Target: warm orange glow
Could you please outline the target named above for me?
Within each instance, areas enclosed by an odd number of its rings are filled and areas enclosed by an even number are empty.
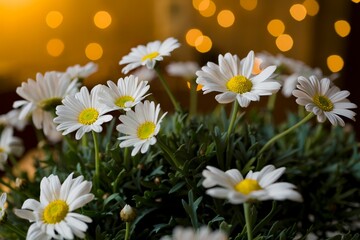
[[[302,21],[306,16],[307,12],[306,7],[305,9],[304,5],[300,4],[295,4],[293,5],[292,5],[290,9],[290,13],[293,18],[298,21]]]
[[[204,11],[208,8],[209,8],[211,0],[203,0],[199,3],[198,8],[199,11]]]
[[[257,0],[240,0],[240,3],[241,7],[245,9],[246,10],[251,11],[255,9],[257,5]]]
[[[97,60],[101,58],[103,53],[103,50],[100,44],[96,43],[92,43],[88,44],[85,50],[85,53],[88,59],[93,60]]]
[[[64,49],[64,44],[62,40],[54,38],[54,39],[49,40],[46,47],[47,51],[50,56],[57,57],[61,55]]]
[[[199,7],[200,3],[204,0],[192,0],[193,7],[197,10],[199,10]]]
[[[228,10],[223,10],[218,14],[217,19],[219,25],[225,28],[232,26],[235,20],[235,17],[232,11]]]
[[[360,1],[360,0],[352,0],[352,2],[357,3],[359,3]]]
[[[342,37],[347,37],[345,36],[349,35],[350,31],[351,31],[351,27],[349,23],[345,20],[339,20],[335,22],[334,27],[337,34]]]
[[[284,33],[285,29],[285,25],[284,24],[281,20],[277,19],[273,19],[268,23],[267,28],[268,31],[272,36],[277,37]]]
[[[205,53],[209,51],[212,47],[212,43],[211,39],[207,36],[203,35],[203,36],[198,37],[195,42],[195,44],[196,50],[202,53]]]
[[[284,52],[289,51],[293,46],[293,40],[291,36],[287,34],[283,34],[279,36],[278,36],[276,40],[276,44],[279,49],[280,50]]]
[[[186,36],[186,42],[191,46],[195,46],[195,42],[197,38],[203,35],[201,31],[198,29],[193,28],[195,29],[191,29],[187,31]]]
[[[201,15],[205,17],[209,17],[213,16],[216,11],[216,6],[214,2],[210,0],[203,0],[199,6],[199,11]]]
[[[303,3],[303,4],[306,9],[307,13],[309,16],[313,16],[317,15],[318,11],[319,13],[319,7],[320,9],[319,3],[315,0],[305,0]]]
[[[337,55],[330,55],[327,59],[327,65],[330,71],[335,73],[341,71],[344,65],[344,62],[341,56]]]
[[[255,58],[254,60],[253,71],[252,69],[252,74],[255,75],[259,74],[262,70],[260,67],[261,63],[262,63],[262,59],[258,58]]]
[[[197,84],[196,91],[200,91],[202,89],[202,85],[201,84]],[[187,87],[190,89],[191,86],[189,81],[187,81]]]
[[[94,19],[94,23],[98,28],[103,29],[108,28],[112,21],[111,15],[108,12],[104,11],[99,11],[95,14]]]
[[[58,11],[51,11],[47,14],[46,18],[46,22],[49,27],[54,29],[60,26],[63,20],[63,15]]]

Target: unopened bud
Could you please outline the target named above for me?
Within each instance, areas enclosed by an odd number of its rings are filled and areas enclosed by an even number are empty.
[[[122,210],[121,209],[120,215],[121,219],[126,222],[131,222],[135,220],[133,219],[135,219],[137,215],[135,209],[130,206],[131,205],[126,204]]]

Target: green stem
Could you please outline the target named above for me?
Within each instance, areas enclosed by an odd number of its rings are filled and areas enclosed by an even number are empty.
[[[169,85],[168,84],[161,73],[161,72],[158,66],[157,66],[154,68],[157,74],[159,79],[163,86],[170,99],[173,104],[176,111],[181,112],[181,108],[179,104],[176,100],[170,89]]]
[[[131,223],[130,222],[126,222],[126,226],[125,239],[126,240],[130,239],[130,229]]]
[[[130,169],[130,165],[132,164],[130,164],[129,151],[129,147],[126,147],[124,150],[124,164],[126,169]]]
[[[17,227],[12,224],[10,224],[6,221],[2,223],[0,223],[11,231],[14,232],[24,239],[26,238],[26,233]]]
[[[259,156],[269,147],[276,141],[282,137],[286,135],[296,129],[303,124],[310,120],[314,115],[311,111],[305,118],[304,118],[296,124],[289,128],[283,132],[280,133],[276,135],[267,142],[258,153],[257,155]]]
[[[190,106],[189,113],[191,116],[195,115],[197,108],[197,85],[194,78],[190,82]]]
[[[227,134],[226,141],[228,144],[228,140],[232,131],[233,131],[233,127],[235,122],[238,110],[238,106],[239,106],[237,101],[235,100],[233,104],[232,112],[231,113],[230,122],[228,128]]]
[[[265,120],[268,122],[266,123],[271,123],[273,113],[275,105],[277,95],[276,94],[272,94],[269,98],[267,104],[267,114],[265,118]]]
[[[173,151],[168,148],[159,138],[157,141],[160,147],[164,153],[165,153],[171,158],[172,162],[170,162],[171,165],[175,165],[176,168],[181,169],[182,169],[182,166],[178,161],[174,155]]]
[[[81,139],[82,146],[86,148],[87,147],[88,147],[87,135],[85,133]]]
[[[95,172],[94,179],[95,183],[94,184],[96,189],[100,188],[99,187],[100,171],[100,162],[99,147],[97,135],[93,130],[92,132],[93,139],[94,143],[95,157]]]
[[[250,209],[250,204],[245,202],[243,205],[245,218],[247,232],[247,236],[248,240],[252,240],[253,239],[251,227]]]

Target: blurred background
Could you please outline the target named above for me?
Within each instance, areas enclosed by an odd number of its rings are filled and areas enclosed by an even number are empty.
[[[356,70],[360,66],[359,53],[360,0],[200,0],[123,0],[119,1],[99,0],[0,0],[0,77],[1,113],[5,113],[11,109],[13,101],[19,99],[15,92],[16,87],[29,78],[35,79],[36,72],[44,73],[51,70],[65,71],[67,67],[77,64],[84,65],[91,61],[98,64],[98,71],[85,80],[85,85],[91,86],[124,76],[121,72],[122,67],[118,63],[123,56],[128,54],[131,48],[155,40],[163,40],[169,37],[176,37],[182,46],[174,51],[171,57],[165,59],[164,65],[169,61],[198,61],[201,67],[208,61],[217,61],[217,55],[229,52],[243,58],[251,50],[258,52],[265,51],[275,55],[279,53],[301,61],[312,67],[319,67],[326,76],[337,73],[336,85],[351,92],[349,99],[360,107],[357,83],[359,76]],[[169,84],[184,106],[188,103],[188,90],[185,81],[175,78],[169,78]],[[166,111],[171,106],[158,81],[153,81],[151,90]],[[204,96],[199,92],[199,108],[206,111],[214,108],[216,102],[211,94]],[[277,104],[295,103],[294,98],[287,98]],[[359,132],[359,124],[354,123],[357,131]]]

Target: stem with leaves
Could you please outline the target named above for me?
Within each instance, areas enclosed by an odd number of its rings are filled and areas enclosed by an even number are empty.
[[[94,143],[94,147],[95,153],[94,152],[95,158],[95,167],[94,184],[96,189],[100,188],[99,187],[100,173],[100,158],[99,147],[97,135],[93,130],[92,133]]]
[[[176,99],[172,93],[168,84],[164,78],[158,66],[155,66],[154,70],[156,71],[158,77],[164,88],[170,99],[173,104],[174,107],[176,111],[181,112],[181,108],[179,104]]]
[[[293,126],[289,128],[283,132],[280,133],[271,138],[262,148],[258,153],[257,155],[259,156],[268,148],[276,141],[289,133],[293,131],[308,121],[313,117],[316,116],[311,112],[304,118],[296,124]]]

